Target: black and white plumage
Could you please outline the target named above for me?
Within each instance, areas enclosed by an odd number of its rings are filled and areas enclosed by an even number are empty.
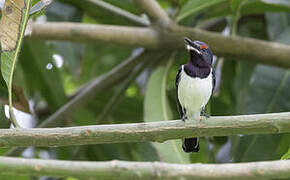
[[[181,66],[178,71],[176,78],[176,83],[177,103],[180,115],[183,120],[194,120],[199,119],[202,111],[204,114],[204,109],[210,98],[212,94],[213,90],[215,86],[215,75],[214,71],[212,67],[212,63],[213,55],[210,49],[205,43],[198,41],[192,41],[188,38],[185,38],[185,42],[186,48],[189,52],[190,56],[190,59],[188,63]],[[187,138],[183,139],[183,143],[182,147],[185,152],[199,152],[199,145],[198,138],[194,137],[195,138]]]

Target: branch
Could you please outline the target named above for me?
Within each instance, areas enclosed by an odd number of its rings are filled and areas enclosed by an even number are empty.
[[[96,123],[98,124],[102,124],[100,123],[105,121],[103,120],[107,118],[107,117],[118,104],[125,91],[126,91],[129,86],[148,65],[149,64],[148,62],[150,61],[147,61],[147,63],[145,62],[135,67],[135,68],[128,76],[120,86],[114,93],[107,103],[106,104],[100,114],[101,115],[98,115]]]
[[[290,178],[290,160],[282,160],[259,162],[241,163],[235,164],[231,163],[225,164],[192,164],[188,165],[178,164],[173,164],[158,162],[139,162],[117,161],[119,160],[100,162],[72,161],[56,160],[27,159],[20,158],[0,157],[0,174],[27,175],[61,177],[73,177],[111,179],[138,179],[181,179],[181,178],[202,180],[200,179],[209,179],[213,180],[218,179],[229,180],[236,179],[275,179]]]
[[[196,136],[200,137],[205,136],[225,136],[241,134],[254,134],[277,133],[283,133],[290,132],[290,113],[273,113],[271,114],[248,115],[234,116],[220,116],[203,119],[199,124],[195,121],[189,121],[185,123],[180,120],[165,121],[146,123],[123,124],[87,126],[60,128],[44,128],[22,129],[0,129],[0,147],[27,146],[62,146],[77,145],[94,144],[113,143],[136,142],[152,141],[161,142],[172,139],[180,139],[186,137],[191,137]]]
[[[189,28],[171,24],[166,31],[156,31],[150,28],[143,28],[119,26],[100,25],[96,25],[73,23],[47,23],[43,24],[33,24],[32,33],[30,38],[37,39],[62,40],[85,42],[96,42],[100,41],[104,42],[138,46],[149,48],[162,49],[168,48],[173,49],[178,49],[183,48],[183,40],[186,35],[192,39],[200,40],[208,43],[217,56],[229,56],[244,60],[250,60],[254,62],[284,67],[290,67],[290,46],[278,43],[264,41],[251,38],[239,37],[226,37],[218,33],[210,32],[194,28]]]
[[[61,108],[57,111],[51,116],[43,122],[37,126],[41,128],[46,127],[58,126],[61,123],[65,116],[66,116],[76,109],[80,106],[87,101],[86,96],[94,96],[90,94],[92,93],[90,92],[94,90],[87,89],[93,86],[94,82],[98,80],[103,78],[103,76],[97,78],[80,89],[73,97],[65,106]],[[112,70],[111,73],[115,72],[117,72],[115,70],[119,68],[118,75],[119,76],[123,76],[122,74],[126,71],[121,69],[126,68],[131,68],[132,64],[134,61],[138,61],[142,63],[143,60],[147,60],[147,61],[142,64],[148,64],[152,62],[158,61],[163,55],[163,53],[157,53],[153,51],[147,52],[145,52],[145,54],[143,49],[133,50],[132,56],[129,58],[130,64],[129,62],[124,66],[120,67],[121,65]],[[17,147],[15,147],[11,149],[4,155],[7,156],[19,156],[19,154],[26,148]],[[101,87],[95,87],[95,91],[97,92],[106,88],[102,88],[103,84],[101,83],[107,83],[109,80],[109,84],[104,86],[111,86],[115,81],[116,80],[108,79],[110,77],[106,77],[99,85]],[[101,121],[103,120],[101,119],[97,119]],[[150,60],[149,62],[148,60],[149,58]]]
[[[73,111],[78,107],[90,100],[91,98],[95,96],[96,93],[109,87],[118,82],[133,69],[136,65],[144,60],[144,55],[143,50],[136,53],[134,54],[126,60],[117,66],[107,73],[99,77],[94,79],[90,82],[84,87],[82,89],[79,93],[68,102],[59,109],[41,124],[37,127],[48,127],[57,126],[61,121],[58,120],[63,119],[64,119],[66,115],[70,114]]]
[[[171,21],[167,14],[162,8],[156,0],[135,0],[138,6],[142,9],[143,9],[146,14],[154,21],[158,23],[163,23],[161,24],[166,25],[170,23]]]
[[[63,40],[81,42],[95,42],[100,41],[112,43],[140,46],[158,48],[158,33],[150,28],[129,27],[123,26],[103,25],[99,25],[76,23],[61,23],[53,22],[51,23],[36,23],[32,24],[32,32],[30,38],[34,39],[57,40]]]
[[[104,9],[117,15],[122,16],[131,21],[137,24],[144,26],[149,26],[150,24],[151,23],[147,20],[129,12],[122,9],[116,6],[110,4],[104,1],[100,0],[86,0],[89,2]]]
[[[130,12],[113,5],[102,0],[84,0],[80,1],[74,0],[60,0],[61,2],[70,4],[80,9],[85,12],[86,12],[94,17],[99,17],[100,13],[98,10],[101,8],[105,10],[114,15],[116,15],[116,17],[123,17],[128,20],[132,22],[137,25],[145,26],[149,26],[150,24],[150,22],[146,19],[138,16]]]

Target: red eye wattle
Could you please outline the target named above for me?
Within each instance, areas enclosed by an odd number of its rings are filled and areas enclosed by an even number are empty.
[[[208,46],[206,45],[201,45],[200,47],[201,51],[203,49],[208,49]]]

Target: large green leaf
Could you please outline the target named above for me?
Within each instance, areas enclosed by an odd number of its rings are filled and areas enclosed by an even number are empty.
[[[231,0],[230,3],[231,10],[236,11],[240,5],[244,0]]]
[[[60,106],[66,102],[66,97],[60,76],[57,68],[53,62],[52,55],[52,48],[43,41],[34,41],[26,40],[23,45],[23,49],[20,58],[20,64],[22,69],[24,73],[24,79],[26,83],[26,88],[29,92],[33,98],[39,91],[41,96],[45,99],[46,103],[49,110],[54,111],[60,107]],[[50,64],[52,68],[47,68]]]
[[[190,0],[184,5],[182,7],[176,19],[177,22],[180,21],[185,18],[191,15],[197,14],[197,13],[202,11],[208,8],[216,6],[216,5],[227,1],[228,0]]]
[[[257,65],[252,74],[248,94],[244,95],[245,105],[242,112],[245,114],[272,112],[281,112],[290,110],[290,96],[289,92],[290,84],[290,70],[280,68],[263,65]],[[289,135],[257,135],[255,136],[243,136],[239,138],[239,145],[235,145],[235,152],[234,161],[244,161],[267,160],[276,159],[280,158],[283,152],[289,148]],[[278,14],[267,14],[267,20],[269,36],[273,41],[290,44],[290,37],[288,29],[288,23],[287,16],[282,17],[284,14],[276,15]]]
[[[290,8],[289,4],[283,3],[279,3],[279,1],[261,0],[247,0],[246,2],[238,0],[232,0],[227,2],[218,4],[213,8],[209,11],[207,12],[207,16],[210,17],[215,17],[231,15],[232,14],[236,12],[234,11],[240,10],[240,12],[241,16],[245,15],[256,14],[261,14],[267,12],[289,12]],[[243,7],[238,8],[241,2],[244,2],[242,6]]]
[[[173,118],[172,113],[168,101],[166,93],[166,81],[168,73],[169,68],[173,60],[172,58],[166,66],[162,65],[155,69],[151,75],[147,85],[146,90],[144,104],[144,122],[150,122],[164,120],[170,120]],[[175,163],[188,163],[190,162],[188,154],[183,152],[181,146],[181,140],[171,140],[163,143],[153,143],[154,147],[156,148],[161,160],[161,161]]]
[[[250,96],[247,97],[248,105],[246,111],[251,113],[268,112],[273,112],[290,111],[290,96],[288,92],[290,79],[289,76],[290,71],[286,69],[274,67],[263,65],[259,65],[255,70],[252,78]],[[284,14],[267,14],[267,20],[269,37],[274,41],[287,44],[290,44],[290,32],[289,34],[290,25],[288,22],[290,18]],[[251,102],[257,102],[254,104]]]
[[[9,106],[10,118],[13,122],[14,126],[19,127],[19,126],[15,118],[13,113],[12,96],[12,83],[14,70],[16,66],[17,58],[20,52],[22,42],[24,35],[25,29],[29,16],[29,11],[31,4],[31,0],[6,0],[4,6],[0,23],[0,37],[2,53],[1,54],[1,71],[8,88],[9,100]]]
[[[241,10],[241,13],[246,15],[247,14],[255,14],[269,12],[288,12],[290,11],[290,7],[289,5],[285,6],[286,5],[270,2],[269,2],[262,0],[248,0],[244,5]]]

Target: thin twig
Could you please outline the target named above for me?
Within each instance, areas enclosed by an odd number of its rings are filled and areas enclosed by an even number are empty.
[[[150,22],[144,18],[142,18],[136,15],[122,9],[118,7],[104,1],[100,0],[87,0],[87,1],[92,3],[92,4],[102,8],[117,15],[122,16],[131,21],[137,24],[144,26],[149,26],[150,24]]]
[[[147,64],[145,61],[143,64],[139,64],[129,76],[129,77],[126,78],[122,84],[117,90],[114,94],[110,99],[109,101],[105,106],[100,114],[97,119],[97,123],[104,122],[104,120],[107,116],[118,103],[120,99],[124,93],[125,91],[131,83],[143,70],[146,66]]]

